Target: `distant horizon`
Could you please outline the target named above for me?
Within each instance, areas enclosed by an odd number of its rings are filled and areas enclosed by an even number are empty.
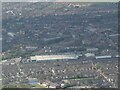
[[[75,1],[71,0],[25,0],[27,1],[21,0],[1,0],[1,2],[119,2],[119,0],[73,0]]]

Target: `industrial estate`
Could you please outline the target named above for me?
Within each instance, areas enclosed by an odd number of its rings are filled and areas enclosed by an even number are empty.
[[[2,2],[2,38],[0,39],[2,42],[2,60],[0,61],[0,65],[2,65],[2,78],[0,78],[0,81],[2,81],[2,88],[43,88],[68,89],[75,89],[79,90],[82,88],[118,88],[118,58],[120,57],[118,51],[118,36],[119,36],[117,27],[118,23],[117,19],[118,11],[118,3],[87,3],[57,2]]]

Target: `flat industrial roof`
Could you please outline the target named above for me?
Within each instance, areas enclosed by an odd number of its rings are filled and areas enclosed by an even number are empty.
[[[76,59],[80,56],[76,55],[37,55],[35,56],[31,56],[30,59],[33,60],[52,60],[65,59]]]

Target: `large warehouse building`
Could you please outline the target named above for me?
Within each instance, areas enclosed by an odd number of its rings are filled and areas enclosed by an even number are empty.
[[[30,57],[30,61],[38,61],[51,60],[61,60],[72,59],[76,59],[80,56],[76,55],[72,55],[74,54],[70,55],[38,55],[32,56]]]

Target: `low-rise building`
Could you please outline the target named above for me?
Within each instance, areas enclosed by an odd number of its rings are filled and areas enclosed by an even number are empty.
[[[30,61],[39,61],[52,60],[63,60],[66,59],[64,60],[69,59],[76,59],[80,56],[74,55],[35,55],[37,56],[32,56],[30,57]]]

